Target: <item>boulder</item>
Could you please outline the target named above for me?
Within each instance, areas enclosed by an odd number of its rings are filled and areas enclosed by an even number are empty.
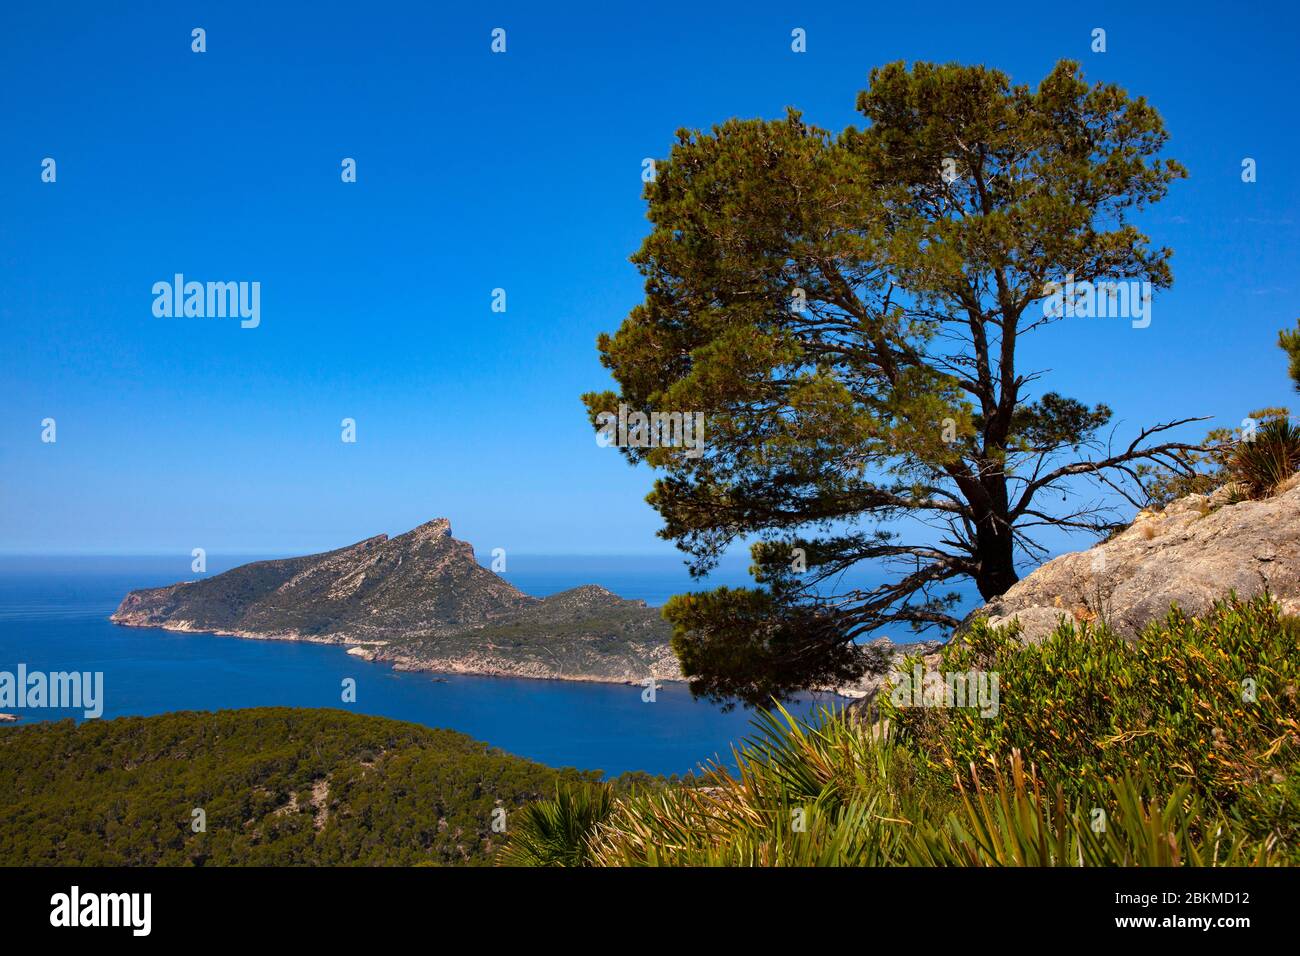
[[[1292,481],[1288,489],[1270,499],[1232,503],[1228,492],[1187,496],[1158,511],[1142,511],[1129,528],[1088,550],[1062,555],[1049,561],[972,615],[985,615],[994,626],[1019,620],[1025,640],[1039,641],[1063,619],[1077,623],[1103,621],[1125,636],[1135,637],[1151,622],[1163,619],[1173,603],[1191,615],[1198,615],[1232,591],[1245,600],[1268,590],[1286,613],[1300,614],[1300,482]]]

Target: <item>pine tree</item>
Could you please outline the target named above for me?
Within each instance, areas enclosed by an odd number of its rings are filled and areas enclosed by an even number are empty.
[[[1297,329],[1290,331],[1282,329],[1279,333],[1279,346],[1289,355],[1289,374],[1295,384],[1296,390],[1300,392],[1300,320],[1297,320]]]
[[[645,277],[645,299],[598,348],[620,389],[582,396],[594,425],[619,408],[705,413],[703,450],[658,446],[643,428],[622,452],[663,472],[648,499],[665,521],[660,534],[692,556],[692,572],[704,575],[734,541],[753,537],[756,586],[677,596],[666,608],[679,658],[696,694],[754,703],[858,676],[869,661],[854,642],[889,624],[954,627],[956,596],[943,588],[970,578],[987,600],[1017,581],[1017,560],[1044,554],[1034,532],[1045,525],[1104,532],[1116,521],[1097,504],[1059,505],[1080,476],[1115,485],[1139,463],[1164,460],[1191,446],[1163,440],[1174,421],[1144,429],[1131,445],[1109,449],[1100,435],[1112,410],[1032,387],[1041,376],[1017,362],[1021,337],[1065,318],[1042,307],[1052,283],[1145,282],[1157,290],[1171,284],[1170,256],[1128,221],[1133,212],[1161,199],[1184,168],[1158,156],[1168,137],[1157,111],[1113,85],[1087,85],[1075,63],[1060,62],[1033,91],[986,67],[895,63],[874,70],[856,105],[869,124],[834,135],[811,125],[794,109],[778,121],[732,119],[707,132],[683,130],[646,189],[652,229],[633,260]],[[877,587],[838,589],[841,574],[861,561],[885,566],[893,577]]]

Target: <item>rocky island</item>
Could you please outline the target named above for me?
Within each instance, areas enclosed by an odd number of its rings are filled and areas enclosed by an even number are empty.
[[[391,662],[399,669],[539,678],[642,683],[649,679],[681,680],[680,668],[669,646],[670,628],[657,611],[641,601],[625,600],[599,586],[587,585],[542,598],[529,596],[477,562],[471,544],[452,537],[449,520],[440,517],[399,536],[378,535],[333,552],[250,563],[206,579],[129,592],[110,619],[118,624],[262,639],[295,640],[346,645],[359,658]]]

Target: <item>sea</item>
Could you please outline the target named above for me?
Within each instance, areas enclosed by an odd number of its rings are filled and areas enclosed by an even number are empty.
[[[0,556],[0,671],[100,672],[105,676],[101,719],[188,710],[210,711],[263,706],[332,707],[459,731],[503,750],[556,767],[574,767],[616,775],[630,770],[665,775],[693,772],[713,762],[732,766],[732,748],[753,732],[752,712],[694,699],[684,683],[661,682],[650,701],[644,686],[410,672],[348,656],[342,646],[239,638],[116,626],[107,619],[129,590],[195,579],[188,554],[167,556]],[[719,586],[752,584],[743,561],[726,562],[704,582],[691,579],[680,558],[669,556],[567,556],[511,555],[504,577],[526,592],[541,597],[584,584],[599,584],[620,595],[660,606],[673,594]],[[26,722],[64,718],[85,719],[82,710],[3,707]],[[800,717],[844,705],[836,696],[811,694],[786,706]],[[267,556],[208,555],[207,576]],[[346,678],[355,682],[355,701],[344,702],[342,688]],[[906,632],[895,639],[916,639]]]

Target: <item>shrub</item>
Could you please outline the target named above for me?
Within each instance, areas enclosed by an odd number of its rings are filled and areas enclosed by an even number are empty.
[[[1228,462],[1228,472],[1234,480],[1243,486],[1248,496],[1255,499],[1267,497],[1280,485],[1300,470],[1300,427],[1283,418],[1277,418],[1264,422],[1252,440],[1239,442]]]
[[[799,722],[779,707],[756,716],[755,733],[734,752],[735,772],[714,765],[695,788],[667,788],[624,796],[582,832],[582,862],[597,865],[1052,865],[1237,865],[1300,862],[1300,711],[1298,707],[1300,620],[1284,616],[1266,594],[1246,603],[1231,596],[1198,620],[1174,610],[1129,642],[1105,626],[1063,626],[1038,645],[1022,644],[1015,629],[976,625],[942,652],[941,670],[998,672],[999,708],[986,718],[973,709],[898,706],[882,694],[880,723],[868,724],[854,711],[824,711],[815,722]]]
[[[1240,453],[1249,455],[1251,446],[1263,433],[1288,429],[1289,409],[1282,407],[1268,407],[1250,411],[1248,418],[1263,424],[1253,439],[1247,440],[1245,429],[1212,429],[1196,449],[1175,451],[1165,463],[1137,465],[1133,473],[1149,508],[1162,509],[1173,502],[1193,494],[1209,495],[1226,485],[1240,484],[1240,473],[1233,466]],[[1240,501],[1240,496],[1249,496],[1245,485],[1232,489],[1231,499]],[[1275,482],[1265,488],[1264,495],[1275,486]]]
[[[936,826],[924,822],[907,845],[907,860],[914,865],[1013,866],[1219,866],[1266,865],[1274,860],[1271,841],[1253,841],[1235,832],[1183,784],[1163,800],[1154,795],[1156,789],[1147,775],[1120,777],[1070,803],[1060,785],[1050,791],[1031,770],[1027,772],[1017,750],[1008,762],[1009,776],[996,766],[993,786],[983,784],[973,769],[971,789],[962,786],[962,812],[949,815]]]
[[[913,756],[878,728],[874,730],[849,714],[824,712],[817,721],[805,724],[779,709],[756,718],[759,733],[736,752],[738,771],[733,775],[714,767],[708,787],[633,794],[618,801],[609,814],[584,834],[585,861],[601,866],[792,866],[977,865],[981,866],[1214,865],[1268,864],[1277,860],[1270,841],[1250,840],[1239,826],[1182,785],[1160,799],[1149,777],[1126,774],[1070,797],[1061,786],[1048,787],[1018,752],[953,788],[919,786]],[[550,801],[545,816],[558,810],[558,801]]]
[[[1284,616],[1266,594],[1246,603],[1233,598],[1215,605],[1202,619],[1192,619],[1173,608],[1164,622],[1151,624],[1136,642],[1127,642],[1106,627],[1064,625],[1038,645],[1022,645],[1014,628],[993,629],[981,622],[943,651],[943,670],[982,669],[998,673],[1000,704],[997,715],[988,719],[971,710],[895,709],[886,701],[881,706],[911,745],[934,765],[959,774],[969,765],[991,769],[1016,748],[1037,764],[1046,778],[1073,794],[1097,787],[1102,780],[1138,767],[1173,786],[1186,785],[1196,796],[1237,811],[1258,837],[1279,829],[1268,808],[1300,803],[1289,790],[1290,769],[1300,758],[1300,712],[1295,691],[1300,682],[1300,623]]]
[[[588,841],[596,826],[608,816],[614,804],[614,790],[608,783],[585,782],[557,787],[555,799],[533,802],[514,815],[510,824],[511,836],[509,842],[498,855],[497,864],[507,866],[551,866],[574,867],[590,865],[590,853]]]

